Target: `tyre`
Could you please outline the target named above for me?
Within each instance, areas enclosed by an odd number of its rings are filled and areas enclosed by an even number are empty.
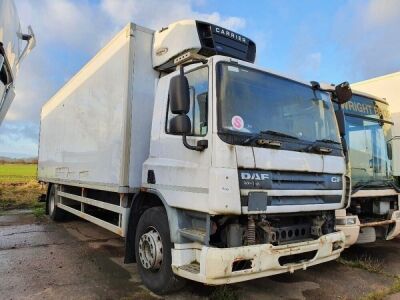
[[[57,186],[53,184],[50,189],[50,191],[48,197],[48,201],[47,201],[49,216],[53,221],[61,221],[65,219],[65,215],[66,213],[63,209],[58,208],[56,204],[58,201],[56,194],[56,190]]]
[[[155,293],[161,295],[170,293],[181,289],[185,284],[186,280],[175,275],[172,270],[171,263],[172,263],[171,252],[172,245],[170,238],[168,219],[165,209],[162,207],[153,207],[146,210],[139,219],[135,236],[135,254],[139,273],[145,286]]]

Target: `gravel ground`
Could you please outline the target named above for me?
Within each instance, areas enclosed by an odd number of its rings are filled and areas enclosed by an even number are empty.
[[[18,210],[0,214],[0,299],[161,299],[142,286],[135,264],[123,265],[124,240],[119,237],[103,229],[85,221],[73,220],[61,223],[53,223],[45,217],[38,219],[28,210]],[[209,287],[192,282],[182,291],[176,294],[167,296],[165,299],[280,299],[359,299],[370,293],[378,293],[393,286],[396,282],[396,276],[400,276],[400,238],[392,241],[380,242],[370,245],[354,247],[346,251],[340,260],[313,267],[305,271],[298,271],[293,274],[286,274],[245,282],[224,287]],[[400,295],[393,292],[389,295],[381,294],[379,297],[392,300],[400,299]]]

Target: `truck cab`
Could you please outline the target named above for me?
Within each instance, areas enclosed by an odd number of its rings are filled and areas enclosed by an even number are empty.
[[[337,211],[337,227],[345,231],[346,235],[346,246],[356,243],[360,244],[373,242],[377,239],[392,239],[400,233],[399,188],[392,173],[392,122],[388,103],[384,99],[365,93],[354,91],[352,99],[343,106],[344,110],[346,127],[345,138],[348,149],[352,183],[351,205],[345,210]]]
[[[347,207],[350,180],[346,175],[346,166],[330,93],[311,84],[298,81],[256,66],[246,51],[238,58],[228,52],[198,59],[191,53],[186,53],[174,61],[192,60],[191,64],[178,66],[176,70],[160,78],[157,85],[149,159],[144,163],[142,185],[148,190],[163,196],[166,206],[176,208],[178,212],[193,211],[194,216],[187,212],[184,221],[180,221],[174,237],[176,247],[172,251],[172,267],[177,275],[209,284],[235,282],[299,269],[337,258],[344,247],[343,233],[334,229],[334,210]],[[210,39],[218,40],[226,29],[217,30],[209,24]],[[176,33],[172,26],[162,31],[164,41]],[[233,37],[239,34],[229,32]],[[243,36],[243,41],[251,41]],[[170,45],[163,45],[164,50]],[[236,40],[238,46],[244,47]]]

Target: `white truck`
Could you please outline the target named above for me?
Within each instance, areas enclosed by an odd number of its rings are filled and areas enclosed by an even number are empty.
[[[315,84],[303,83],[271,72],[254,65],[256,45],[247,37],[215,25],[195,20],[183,20],[156,31],[130,23],[42,107],[38,172],[39,180],[48,184],[47,201],[48,212],[53,220],[61,220],[68,211],[124,237],[126,242],[125,263],[137,262],[139,272],[145,285],[158,294],[170,292],[182,286],[187,279],[213,285],[237,282],[301,269],[338,258],[344,247],[345,235],[335,229],[334,210],[348,206],[350,179],[345,176],[346,166],[330,94]],[[339,85],[334,90],[343,103],[348,99],[349,86]]]
[[[14,2],[11,0],[0,0],[0,126],[15,96],[15,78],[20,64],[24,57],[34,48],[36,41],[31,27],[28,27],[29,34],[23,34],[21,31],[20,23],[17,11]],[[25,48],[22,50],[21,44],[22,40],[26,42]]]

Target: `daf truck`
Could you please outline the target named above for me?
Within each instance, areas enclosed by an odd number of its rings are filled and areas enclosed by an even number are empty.
[[[392,152],[392,130],[393,124],[391,117],[388,103],[383,99],[373,95],[353,90],[353,95],[350,101],[343,105],[345,117],[345,147],[348,148],[352,183],[351,204],[348,208],[336,211],[336,222],[338,230],[343,230],[346,236],[346,248],[355,243],[359,244],[375,242],[376,239],[390,240],[400,234],[400,212],[399,208],[400,202],[400,189],[393,175]]]
[[[346,165],[330,93],[318,86],[285,77],[255,65],[256,44],[247,37],[219,26],[200,21],[183,20],[155,31],[130,23],[118,34],[42,107],[41,116],[38,173],[39,180],[48,184],[46,200],[49,216],[56,222],[71,213],[105,228],[125,238],[125,263],[136,263],[144,284],[155,293],[164,294],[180,288],[186,279],[213,285],[232,283],[302,269],[336,259],[344,248],[345,238],[343,233],[335,230],[335,211],[348,205],[350,178],[346,177]],[[342,103],[348,99],[349,85],[343,84],[332,88]]]
[[[28,34],[22,34],[18,13],[13,0],[0,0],[0,126],[15,96],[15,78],[21,62],[26,55],[35,47],[36,41],[31,27],[28,27]],[[24,49],[22,49],[22,42],[26,42]]]

